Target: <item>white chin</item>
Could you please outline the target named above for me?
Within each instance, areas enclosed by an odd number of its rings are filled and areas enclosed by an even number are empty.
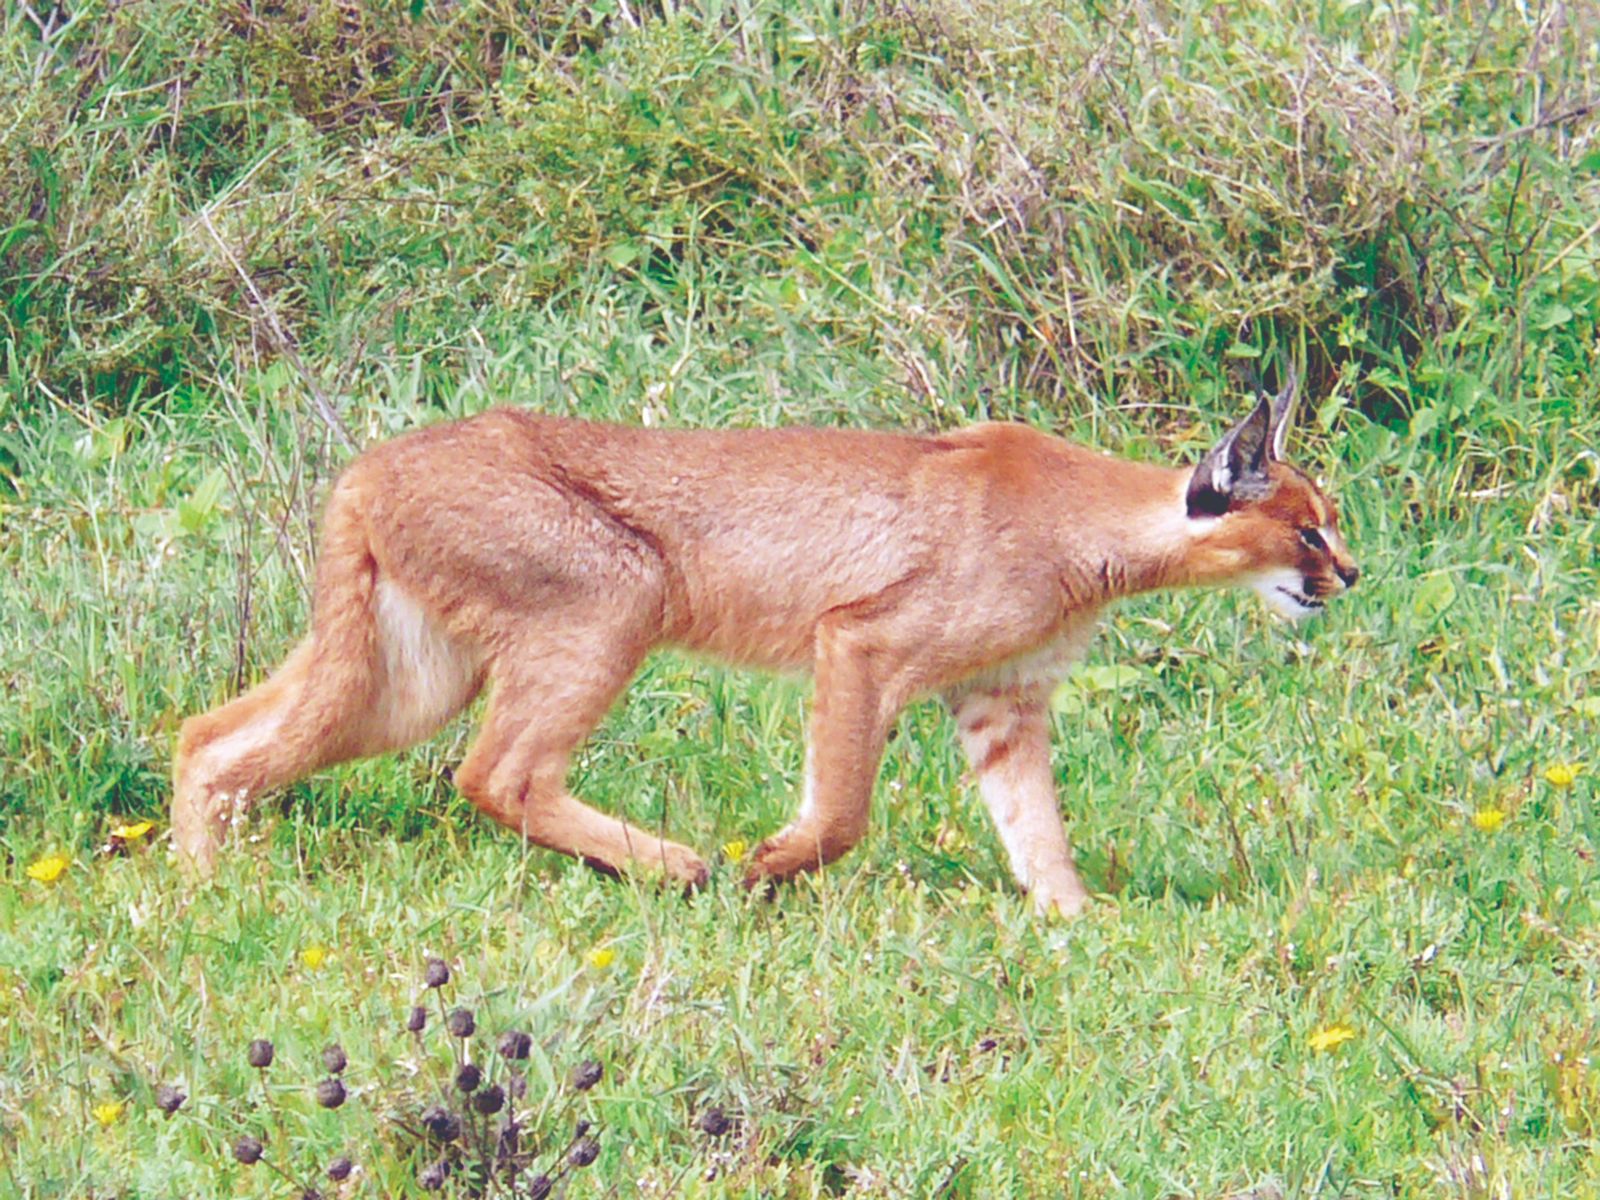
[[[1278,615],[1291,621],[1299,621],[1320,613],[1324,606],[1322,602],[1301,591],[1302,580],[1297,576],[1288,578],[1273,577],[1256,581],[1253,586],[1268,609]]]

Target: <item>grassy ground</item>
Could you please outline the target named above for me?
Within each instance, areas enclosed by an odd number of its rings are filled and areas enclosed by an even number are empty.
[[[1595,19],[1581,8],[1327,6],[1300,22],[1246,5],[824,4],[353,6],[294,3],[16,7],[0,23],[0,245],[0,670],[0,1197],[411,1196],[440,1152],[416,1132],[462,1052],[421,980],[430,955],[452,965],[442,1007],[474,1010],[473,1059],[524,1075],[523,1145],[570,1196],[1564,1196],[1596,1192],[1600,711],[1600,436]],[[356,443],[496,402],[655,424],[934,426],[1014,416],[1131,457],[1192,460],[1243,403],[1229,367],[1280,353],[1301,363],[1311,395],[1295,455],[1329,481],[1365,577],[1316,624],[1285,629],[1240,596],[1151,596],[1123,606],[1058,704],[1056,766],[1081,865],[1101,900],[1077,923],[1041,924],[1016,894],[939,709],[908,711],[886,758],[866,845],[767,904],[738,891],[736,858],[792,810],[801,765],[805,686],[656,657],[576,766],[579,792],[722,857],[710,889],[688,901],[527,850],[465,809],[448,784],[469,723],[402,757],[328,772],[262,804],[210,884],[186,882],[165,848],[166,775],[175,724],[267,671],[302,627],[318,490]],[[334,1112],[312,1098],[327,1043],[345,1047],[348,1101]],[[577,1120],[592,1121],[599,1158],[561,1169]],[[512,1027],[533,1035],[527,1062],[502,1062],[493,1041]],[[266,1141],[265,1162],[241,1165],[230,1149],[246,1133]],[[253,1037],[278,1047],[264,1075],[245,1062]],[[433,1014],[420,1040],[403,1027],[419,998]],[[471,1138],[447,1190],[470,1192]],[[169,1120],[157,1102],[162,1083],[189,1097]],[[339,1153],[359,1164],[343,1183],[322,1174]],[[568,1077],[586,1059],[604,1069],[589,1089]]]

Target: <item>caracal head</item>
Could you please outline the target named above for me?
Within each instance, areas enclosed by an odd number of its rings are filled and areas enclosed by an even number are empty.
[[[1270,610],[1290,620],[1300,620],[1320,612],[1329,598],[1355,585],[1360,573],[1339,531],[1336,506],[1308,475],[1280,460],[1296,398],[1296,377],[1291,369],[1285,388],[1275,397],[1263,394],[1254,410],[1227,433],[1194,469],[1186,492],[1187,513],[1198,529],[1196,548],[1206,565],[1199,573],[1208,581],[1252,586]]]

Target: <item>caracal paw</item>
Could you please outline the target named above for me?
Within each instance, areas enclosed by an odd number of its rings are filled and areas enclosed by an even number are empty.
[[[1079,881],[1074,880],[1069,884],[1061,884],[1032,888],[1032,899],[1036,913],[1045,918],[1076,918],[1082,914],[1090,902],[1089,894]]]

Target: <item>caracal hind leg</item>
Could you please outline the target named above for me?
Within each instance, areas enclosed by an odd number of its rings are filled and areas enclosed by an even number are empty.
[[[266,681],[234,700],[182,723],[174,764],[171,818],[175,843],[183,858],[204,875],[214,869],[216,852],[229,822],[264,788],[293,777],[292,764],[311,755],[293,744],[290,717],[303,689],[313,655],[312,640],[307,637]]]
[[[358,497],[342,484],[335,487],[326,508],[313,607],[313,630],[269,679],[240,698],[183,723],[174,763],[173,829],[179,854],[202,873],[209,873],[229,821],[262,791],[292,781],[320,766],[358,753],[358,725],[379,699],[378,622],[374,609],[377,570],[369,546]]]
[[[1089,896],[1077,873],[1058,806],[1050,764],[1048,697],[1036,689],[976,691],[951,699],[961,742],[978,780],[980,794],[993,819],[1019,885],[1031,895],[1038,912],[1074,916],[1082,910]]]
[[[818,632],[813,703],[808,732],[804,789],[800,810],[793,822],[756,848],[743,883],[752,888],[820,867],[840,857],[858,843],[868,828],[870,803],[889,728],[901,705],[890,697],[875,667],[880,658],[861,643],[863,635],[847,627],[826,627]]]
[[[402,748],[430,736],[470,701],[479,687],[478,655],[450,637],[406,591],[380,578],[374,588],[305,640],[265,682],[231,702],[183,723],[174,766],[173,831],[178,850],[202,873],[209,873],[229,823],[257,796],[331,764]]]
[[[540,618],[554,632],[499,652],[490,671],[495,678],[484,724],[455,777],[460,790],[484,813],[539,845],[580,859],[609,874],[638,869],[660,872],[693,888],[704,884],[709,874],[705,862],[691,850],[589,807],[567,792],[565,781],[571,754],[591,732],[632,677],[649,645],[645,638],[611,636],[610,631],[562,628],[559,618]]]

